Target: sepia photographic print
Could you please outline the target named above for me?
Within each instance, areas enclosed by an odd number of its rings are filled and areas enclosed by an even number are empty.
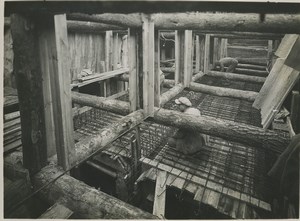
[[[3,127],[2,186],[2,219],[203,219],[299,219],[300,78],[300,4],[296,2],[187,1],[5,1],[2,32],[3,60],[2,114],[0,123]]]

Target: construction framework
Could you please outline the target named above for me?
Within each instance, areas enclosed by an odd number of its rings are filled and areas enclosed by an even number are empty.
[[[253,182],[268,183],[262,178],[250,177],[264,165],[255,165],[255,157],[264,156],[264,151],[269,151],[275,155],[281,153],[291,140],[285,133],[267,129],[274,116],[268,115],[264,128],[260,127],[259,112],[251,107],[260,95],[259,90],[269,74],[257,66],[257,70],[247,71],[247,63],[240,64],[236,73],[225,74],[211,70],[212,63],[226,54],[226,38],[231,38],[237,32],[250,32],[248,36],[261,38],[276,41],[288,33],[299,34],[300,14],[266,14],[264,22],[259,22],[260,15],[255,13],[188,13],[154,13],[150,14],[138,13],[127,14],[109,13],[93,15],[77,13],[48,15],[15,13],[10,16],[10,24],[14,45],[14,70],[16,74],[19,97],[22,137],[22,163],[28,171],[35,190],[47,201],[53,204],[58,202],[72,211],[76,211],[86,218],[155,218],[164,216],[162,202],[166,186],[173,186],[193,193],[195,201],[211,205],[226,215],[237,218],[247,218],[246,207],[271,211],[270,203],[263,201],[268,198],[262,183],[254,187]],[[93,162],[91,159],[100,152],[118,155],[132,159],[136,184],[144,178],[157,180],[154,215],[148,213],[94,189],[68,175],[68,171],[86,161]],[[80,78],[78,82],[71,82],[70,58],[68,50],[68,35],[72,32],[98,32],[105,33],[105,44],[109,45],[121,35],[127,35],[128,63],[119,68],[115,57],[118,52],[107,46],[105,72]],[[193,129],[211,136],[211,143],[207,145],[200,161],[192,162],[189,157],[182,159],[178,153],[167,145],[164,139],[174,133],[176,128]],[[128,82],[127,89],[117,94],[109,93],[101,97],[76,92],[76,88],[96,82],[104,81],[105,87],[110,87],[109,81]],[[167,68],[160,70],[160,36],[166,30],[173,34],[175,43],[175,68]],[[203,116],[199,117],[188,116],[176,111],[172,105],[173,100],[182,94],[188,97],[203,111]],[[246,82],[242,88],[224,88],[222,82],[217,85],[209,85],[210,79],[214,77],[226,78]],[[290,66],[289,72],[295,79],[299,79],[299,67],[295,61],[299,58],[286,56],[282,64]],[[236,120],[230,117],[236,106],[252,111],[253,118],[248,120],[236,114]],[[213,104],[221,101],[217,99],[222,99],[229,114],[225,116],[219,114]],[[230,168],[229,162],[238,165],[240,159],[249,162],[243,171],[237,172]],[[141,175],[140,164],[148,164],[152,169]],[[165,79],[161,72],[166,73],[174,73],[174,80]],[[232,210],[221,204],[227,201],[232,201]],[[224,102],[228,97],[235,98],[237,103]],[[88,107],[72,109],[72,103]],[[161,87],[172,87],[163,93]],[[71,194],[77,192],[85,200]],[[295,36],[294,42],[299,42],[299,35]],[[215,51],[210,50],[210,44],[214,44]],[[234,31],[230,36],[222,32]],[[14,163],[8,158],[7,165]],[[193,57],[196,62],[193,69]],[[267,169],[263,168],[263,173],[267,173]],[[223,31],[215,34],[215,30]],[[225,177],[226,172],[231,174]]]

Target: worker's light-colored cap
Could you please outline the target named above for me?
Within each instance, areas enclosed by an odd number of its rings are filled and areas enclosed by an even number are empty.
[[[197,109],[197,108],[189,107],[191,108],[187,108],[184,112],[184,113],[196,116],[201,116],[201,114],[200,110]]]
[[[193,106],[192,105],[192,104],[188,98],[184,97],[179,97],[181,98],[175,99],[175,103],[178,104],[183,104],[189,107]]]

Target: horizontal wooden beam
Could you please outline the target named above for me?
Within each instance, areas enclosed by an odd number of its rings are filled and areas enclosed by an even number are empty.
[[[254,101],[256,97],[258,94],[257,92],[249,91],[238,90],[234,89],[221,87],[211,86],[203,84],[196,83],[192,82],[193,83],[190,83],[189,89],[193,91],[211,94],[213,95],[229,97],[246,100],[249,101]]]
[[[300,25],[300,14],[265,14],[264,21],[261,21],[261,15],[257,13],[197,13],[188,12],[186,13],[155,13],[150,15],[157,29],[176,30],[203,30],[207,31],[211,30],[226,31],[262,32],[273,33],[300,33],[299,27]],[[112,13],[107,13],[96,15],[91,15],[76,13],[68,14],[68,19],[75,20],[88,21],[104,23],[125,27],[136,28],[141,28],[142,24],[141,13],[122,14]]]
[[[246,68],[235,68],[234,72],[240,74],[248,75],[252,76],[267,77],[269,73],[265,70],[264,71],[262,70],[244,69]],[[219,66],[218,68],[217,66],[216,70],[220,70]]]
[[[105,31],[109,30],[113,30],[123,32],[124,34],[127,33],[127,29],[126,29],[123,27],[118,26],[114,25],[104,24],[95,22],[77,21],[72,20],[68,20],[67,22],[67,26],[68,32],[73,32],[96,33],[105,33]]]
[[[211,37],[221,38],[225,38],[244,39],[263,39],[267,40],[276,39],[281,39],[283,36],[283,34],[274,33],[270,33],[252,32],[232,32],[228,33],[228,31],[224,32],[215,31],[213,32],[209,32],[211,35]],[[205,34],[205,32],[194,32],[197,34]]]
[[[155,113],[153,118],[150,118],[157,123],[176,127],[186,129],[190,129],[197,130],[202,133],[223,138],[229,140],[239,142],[244,144],[249,145],[263,146],[270,149],[280,151],[285,148],[289,141],[289,139],[280,133],[274,131],[240,123],[236,123],[231,121],[218,119],[218,118],[202,116],[200,117],[189,116],[183,113],[176,111],[170,110],[166,110],[162,108],[155,108]],[[123,101],[112,101],[109,108],[107,104],[103,105],[104,100],[99,97],[88,95],[94,97],[94,102],[90,102],[90,106],[97,108],[105,107],[105,110],[118,110],[118,112],[129,112],[129,105],[125,106]]]
[[[176,111],[163,109],[157,109],[152,120],[157,123],[162,124],[169,126],[173,126],[184,129],[192,129],[208,135],[217,136],[222,138],[228,140],[239,142],[247,145],[251,145],[259,147],[264,147],[270,150],[277,152],[281,152],[289,143],[289,139],[282,134],[274,131],[268,130],[253,126],[241,123],[238,123],[226,120],[210,117],[205,116],[197,117],[189,115]]]
[[[262,77],[254,76],[245,75],[233,73],[224,72],[214,71],[210,71],[205,75],[209,76],[234,80],[246,82],[259,83],[264,83],[266,79],[267,78]]]
[[[121,100],[108,99],[103,97],[99,97],[91,95],[76,92],[72,92],[72,101],[75,103],[80,104],[84,106],[88,106],[93,107],[100,109],[114,112],[120,114],[125,115],[129,113],[129,104],[128,102],[120,101]]]
[[[160,106],[162,106],[178,94],[182,91],[184,90],[184,86],[181,84],[177,84],[166,92],[161,95],[160,98]],[[174,83],[175,85],[175,82]]]
[[[56,165],[51,165],[44,168],[34,177],[35,189],[42,187],[45,187],[39,192],[39,196],[47,202],[50,203],[54,203],[58,202],[64,206],[77,213],[81,218],[88,219],[156,219],[157,217],[136,207],[126,203],[116,198],[87,185],[83,182],[76,179],[68,175],[63,175],[50,185],[47,185],[63,172]]]
[[[117,76],[128,72],[130,70],[127,68],[123,68],[119,69],[102,73],[97,73],[78,79],[81,82],[76,84],[71,84],[71,87],[81,87],[92,83],[109,79]]]

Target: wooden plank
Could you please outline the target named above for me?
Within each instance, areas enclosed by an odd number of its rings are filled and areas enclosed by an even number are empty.
[[[200,71],[200,56],[201,58],[200,53],[201,55],[200,48],[200,39],[199,35],[196,35],[195,40],[195,51],[196,49],[195,58],[196,63],[195,66],[195,71]]]
[[[279,73],[284,64],[284,59],[277,59],[275,63],[264,84],[254,102],[252,106],[257,109],[261,109],[262,106],[272,87],[275,83],[277,79]]]
[[[45,118],[46,132],[47,140],[46,138],[47,146],[47,157],[50,157],[56,154],[56,140],[54,118],[54,111],[53,98],[51,97],[56,97],[54,92],[52,94],[51,87],[51,78],[54,74],[55,69],[54,67],[56,66],[55,62],[52,58],[53,55],[54,57],[56,52],[55,49],[55,42],[53,32],[53,30],[47,29],[43,29],[39,34],[39,54],[41,62],[41,69],[43,80],[43,90],[44,104]]]
[[[138,83],[138,75],[137,56],[137,34],[134,30],[129,30],[128,39],[127,37],[128,54],[130,54],[130,56],[128,56],[129,78],[129,96],[130,110],[131,112],[137,110],[138,106],[138,101],[139,95],[138,97],[139,92]]]
[[[182,39],[183,37],[183,31],[175,31],[175,73],[174,78],[175,80],[175,84],[182,83],[182,74],[184,70],[183,69],[183,55],[182,57],[183,51],[182,53],[183,47]]]
[[[220,53],[220,59],[226,57],[227,57],[227,49],[228,39],[224,38],[221,38]]]
[[[291,111],[291,115],[290,116],[292,125],[295,132],[297,135],[300,131],[300,95],[298,91],[292,91]]]
[[[184,56],[184,61],[183,65],[184,69],[183,76],[183,86],[187,87],[191,81],[192,80],[193,66],[193,57],[192,59],[193,53],[193,34],[191,30],[185,30],[184,33],[184,54],[180,56]]]
[[[13,142],[6,145],[4,145],[4,153],[11,151],[17,148],[22,146],[22,140],[20,139],[18,139]]]
[[[72,211],[66,207],[58,203],[55,203],[55,204],[45,211],[38,219],[68,219],[73,213],[73,211]]]
[[[204,46],[204,64],[203,71],[205,75],[210,69],[210,35],[208,34],[205,35]]]
[[[16,79],[19,99],[23,146],[23,163],[24,167],[29,169],[30,173],[33,174],[37,172],[47,164],[47,150],[45,126],[44,115],[43,91],[42,87],[43,81],[42,76],[40,73],[40,59],[38,55],[38,48],[36,32],[39,27],[35,25],[35,21],[31,20],[25,16],[17,14],[13,14],[11,17],[11,31],[14,44],[14,71]],[[34,19],[41,19],[40,16]],[[32,24],[29,29],[28,24]]]
[[[56,110],[54,114],[56,120],[57,118],[55,130],[56,134],[56,149],[58,161],[58,165],[62,166],[65,170],[69,168],[70,164],[69,160],[69,156],[74,154],[73,124],[72,115],[72,106],[70,85],[71,81],[70,74],[70,66],[68,46],[67,26],[66,21],[66,17],[65,13],[60,15],[55,15],[54,18],[55,35],[57,58],[57,69],[55,78],[53,83],[55,85],[58,95],[55,100],[57,103]]]
[[[210,71],[205,75],[220,78],[230,79],[233,80],[246,82],[259,83],[264,83],[266,79],[266,78],[263,77],[253,76],[246,75],[233,73],[224,72],[214,71]]]
[[[298,39],[298,35],[296,34],[286,34],[281,41],[281,42],[277,49],[275,53],[276,56],[280,58],[286,58],[290,52],[292,47],[297,40]]]
[[[155,31],[155,51],[154,60],[155,58],[154,65],[154,106],[156,107],[160,107],[160,97],[161,79],[160,60],[160,33],[159,31]]]
[[[143,64],[143,108],[145,112],[146,116],[153,116],[154,110],[154,88],[155,62],[154,60],[155,50],[154,35],[155,37],[154,29],[154,25],[153,21],[149,20],[151,19],[145,15],[142,16],[143,21],[142,36],[143,41],[142,39],[143,48],[142,46]]]
[[[20,118],[20,113],[21,112],[17,111],[15,112],[14,112],[7,114],[4,115],[4,122],[5,122],[16,119],[16,118]]]
[[[112,69],[112,34],[113,34],[112,31],[106,31],[105,34],[105,71],[111,71]],[[105,97],[109,96],[111,93],[111,88],[110,81],[109,79],[104,82],[105,93]]]
[[[165,210],[166,192],[166,185],[167,173],[168,172],[159,170],[158,173],[156,181],[155,192],[153,210],[153,215],[155,215],[162,218],[165,216]]]
[[[286,65],[295,69],[298,71],[300,71],[300,66],[299,62],[300,58],[300,35],[298,35],[298,37],[292,46],[292,47],[286,59],[285,63]]]
[[[268,128],[275,115],[279,110],[284,100],[288,94],[292,89],[296,82],[299,78],[299,71],[297,71],[285,65],[284,64],[280,71],[280,72],[277,73],[276,80],[272,85],[267,96],[266,97],[261,107],[261,111],[262,121],[263,128]]]

